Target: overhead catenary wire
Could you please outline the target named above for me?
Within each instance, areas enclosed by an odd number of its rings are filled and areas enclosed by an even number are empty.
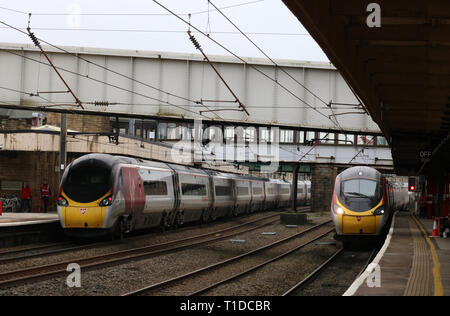
[[[142,33],[175,33],[184,34],[187,32],[184,30],[177,30],[155,29],[154,30],[148,29],[120,29],[110,28],[106,29],[102,28],[76,28],[38,27],[34,27],[33,30],[46,31],[57,31],[84,32],[111,32],[115,33],[119,32]],[[266,36],[303,36],[310,37],[310,34],[304,33],[298,33],[276,32],[246,32],[247,35]],[[241,32],[225,31],[212,31],[208,34],[227,35],[241,35]],[[9,27],[2,26],[0,29],[9,29]],[[18,28],[22,30],[26,30],[26,28]],[[199,33],[195,31],[191,33]]]
[[[334,123],[328,116],[321,112],[316,109],[311,105],[304,100],[299,97],[294,93],[282,84],[277,80],[268,75],[253,65],[248,63],[247,61],[233,52],[222,44],[220,43],[211,36],[209,36],[202,31],[197,27],[190,23],[162,4],[156,0],[152,0],[162,8],[173,15],[181,21],[191,27],[198,32],[229,53],[239,60],[253,69],[268,79],[272,81],[283,89],[295,98],[302,102],[304,104],[308,106],[322,116]]]
[[[281,67],[260,47],[244,32],[226,15],[222,12],[222,10],[215,5],[212,1],[208,0],[208,4],[210,4],[235,28],[254,46],[270,61],[279,69],[290,78],[293,80],[307,91],[317,99],[326,105],[328,104],[325,101],[299,81],[283,68]]]
[[[81,12],[76,15],[85,16],[171,16],[171,14],[159,13],[122,13],[83,13]],[[62,16],[73,15],[73,13],[67,12],[36,12],[32,15],[41,16]],[[266,1],[264,0],[256,0],[254,1],[245,2],[227,6],[220,8],[223,10],[250,5]],[[6,10],[12,12],[23,14],[29,14],[29,12],[13,9],[5,7],[0,7],[0,9]],[[198,15],[208,13],[208,10],[201,11],[190,13],[180,13],[178,14],[184,16],[193,15]],[[209,12],[213,12],[212,10]]]
[[[30,20],[28,23],[27,33],[35,45],[39,48],[41,52],[45,57],[60,79],[66,87],[75,100],[78,106],[84,109],[84,108],[81,101],[80,100],[67,83],[63,77],[59,72],[47,54],[43,49],[39,41],[33,32],[31,32],[30,24]],[[30,16],[31,18],[31,13]]]
[[[196,115],[200,115],[210,120],[211,118],[191,110],[183,107],[179,105],[173,104],[167,101],[162,100],[140,93],[106,82],[102,80],[97,79],[90,76],[86,76],[70,70],[57,66],[57,69],[64,71],[68,73],[100,83],[114,88],[140,96],[145,98],[162,103],[161,105],[171,106],[176,107],[182,110],[190,112]],[[10,51],[4,51],[6,52],[19,57],[22,58],[51,67],[50,65],[42,61],[34,59],[30,57],[21,55]]]
[[[304,88],[304,89],[318,100],[328,107],[329,103],[326,102],[294,77],[287,71],[283,68],[278,65],[267,53],[263,50],[244,32],[229,18],[210,0],[208,0],[208,4],[210,4],[234,27],[254,46],[270,61],[279,69],[285,74],[299,85]],[[330,109],[334,118],[333,121],[329,115],[328,118],[333,124],[338,126],[341,131],[343,131],[343,129],[336,117],[334,110],[333,110],[330,105]],[[314,149],[317,144],[316,144],[306,153],[301,157],[299,161],[300,161]],[[325,137],[328,137],[328,133]]]
[[[309,107],[317,111],[317,112],[323,115],[324,114],[318,111],[317,110],[317,107],[312,107],[312,106],[308,104],[308,108]],[[317,99],[321,100],[323,103],[327,104],[324,101],[319,98]],[[304,100],[300,100],[304,103],[307,104]],[[339,124],[339,122],[337,122],[337,123],[341,129],[342,129]],[[194,101],[190,100],[190,102],[196,102],[198,101]],[[56,47],[54,46],[50,44],[51,46]],[[267,75],[263,73],[263,74],[267,76]],[[168,102],[162,101],[166,103]],[[331,119],[330,120],[334,123]],[[88,62],[92,63],[89,61],[88,61]],[[172,105],[175,106],[177,105]],[[58,48],[57,46],[56,48]],[[294,77],[293,79],[295,79]],[[165,91],[164,93],[166,93]],[[160,99],[159,101],[161,101]],[[197,104],[199,104],[198,102]],[[197,107],[196,105],[195,107]],[[275,64],[276,66],[276,63]],[[286,88],[285,89],[286,91]],[[292,92],[291,93],[292,95]],[[334,112],[333,113],[334,115]]]
[[[55,104],[55,103],[44,97],[43,97],[37,93],[29,92],[16,89],[2,86],[0,86],[0,89],[5,90],[22,94],[28,95],[31,97],[37,97],[45,101],[50,104]],[[73,104],[73,106],[76,106],[76,104]]]
[[[52,44],[46,41],[36,37],[36,40],[40,40],[48,45],[80,59],[84,61],[88,64],[92,64],[103,69],[138,83],[148,87],[159,91],[171,96],[175,96],[181,99],[201,105],[201,101],[194,101],[183,97],[177,96],[173,94],[147,84],[143,82],[130,77],[108,68],[86,59],[76,54],[70,52],[65,49]],[[122,88],[91,77],[87,77],[60,67],[56,67],[57,69],[61,69],[67,72],[87,78],[109,85],[116,88],[130,92],[134,94],[143,96],[144,97],[167,104],[192,113],[198,115],[200,115],[208,119],[211,118],[204,115],[185,108],[169,102],[151,97],[141,94],[135,92],[128,89]],[[26,35],[29,34],[15,27],[8,24],[1,20],[0,23],[20,32]],[[48,66],[52,66],[41,62],[35,60],[35,61]],[[17,54],[15,54],[21,57],[28,58]],[[209,108],[205,106],[205,108]]]
[[[189,102],[197,104],[201,104],[201,102],[193,100],[180,96],[174,94],[163,90],[154,86],[150,85],[146,83],[114,70],[110,69],[107,67],[91,61],[87,59],[80,56],[79,54],[73,53],[61,47],[57,46],[42,39],[36,37],[36,39],[54,48],[64,52],[73,56],[87,63],[87,64],[91,64],[95,66],[110,72],[127,79],[145,86],[172,97],[178,98]],[[15,30],[28,36],[28,33],[1,20],[0,23],[10,28]],[[168,101],[162,101],[166,103]],[[187,111],[191,111],[186,109],[185,109]]]

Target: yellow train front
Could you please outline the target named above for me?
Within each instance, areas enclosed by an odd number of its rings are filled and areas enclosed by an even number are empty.
[[[58,199],[58,214],[61,225],[67,235],[78,237],[93,237],[112,234],[117,230],[118,220],[124,214],[123,195],[114,190],[114,187],[118,188],[115,182],[118,164],[119,160],[115,157],[97,154],[90,154],[76,160],[66,169],[63,177]]]
[[[336,239],[347,241],[360,241],[362,237],[374,237],[382,235],[386,228],[392,213],[388,193],[388,185],[385,178],[381,173],[374,169],[369,167],[353,167],[347,169],[337,176],[333,196],[331,207],[331,213],[336,229]]]

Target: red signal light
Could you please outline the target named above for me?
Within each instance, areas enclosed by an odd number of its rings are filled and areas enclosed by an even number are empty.
[[[409,187],[410,191],[415,191],[415,187],[416,186],[412,185]]]

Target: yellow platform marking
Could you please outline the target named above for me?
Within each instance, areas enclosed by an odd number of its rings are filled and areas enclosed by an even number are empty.
[[[434,281],[434,296],[443,296],[443,288],[441,279],[440,266],[440,262],[435,247],[424,228],[422,224],[413,216],[412,216],[414,220],[417,224],[419,228],[422,232],[424,237],[429,245],[432,255],[434,265],[433,269]]]

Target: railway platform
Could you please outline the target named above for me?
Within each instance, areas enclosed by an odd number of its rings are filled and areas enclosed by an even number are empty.
[[[8,247],[27,244],[37,242],[41,242],[60,239],[62,236],[57,213],[3,213],[0,217],[0,247]]]
[[[3,213],[0,217],[0,229],[4,227],[18,226],[29,225],[46,224],[58,222],[58,215],[55,213]]]
[[[450,238],[430,238],[433,224],[432,220],[417,219],[411,216],[409,212],[398,212],[395,217],[389,234],[384,245],[372,263],[366,270],[352,285],[344,295],[367,296],[450,296],[450,291],[450,244]]]

